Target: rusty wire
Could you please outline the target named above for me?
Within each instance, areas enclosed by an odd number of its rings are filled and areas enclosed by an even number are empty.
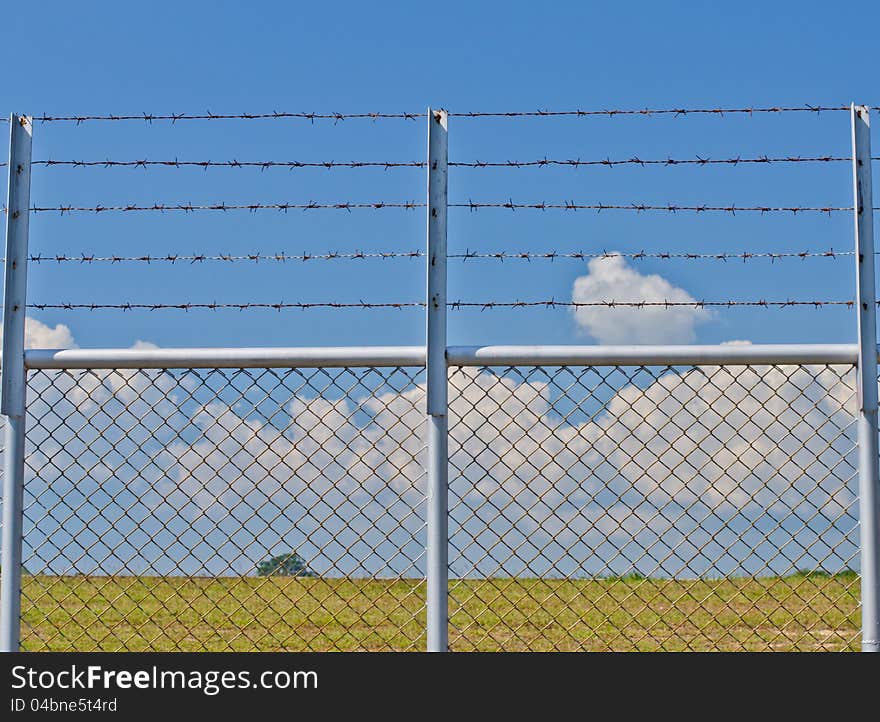
[[[336,309],[382,309],[425,308],[425,302],[371,302],[360,301],[356,302],[276,302],[219,303],[213,302],[151,303],[135,303],[131,302],[115,303],[31,303],[27,307],[39,310],[120,310],[124,311],[137,310],[216,310],[231,309],[243,311],[247,310],[270,309],[270,310],[331,308]]]
[[[345,252],[330,251],[321,253],[288,254],[284,252],[265,254],[259,252],[243,254],[229,254],[225,253],[209,254],[202,253],[186,254],[171,253],[163,255],[142,254],[133,256],[115,255],[103,255],[91,253],[81,253],[77,255],[58,254],[48,255],[37,254],[29,256],[29,262],[38,263],[78,263],[82,264],[103,263],[140,262],[152,263],[156,262],[179,263],[201,263],[213,261],[224,262],[291,262],[296,261],[305,262],[315,260],[356,260],[379,259],[422,258],[427,254],[423,251],[387,251],[365,252],[361,251]]]
[[[447,166],[476,169],[497,168],[570,167],[574,168],[595,166],[610,167],[626,165],[671,167],[681,165],[695,165],[700,166],[717,165],[815,163],[849,162],[853,159],[848,156],[823,155],[803,156],[737,156],[721,158],[714,158],[696,155],[692,158],[676,158],[644,159],[636,156],[620,159],[601,159],[583,160],[579,158],[565,159],[542,158],[533,160],[475,161],[450,161]],[[32,166],[85,168],[109,168],[124,167],[145,169],[149,167],[178,168],[197,168],[205,170],[209,168],[258,168],[262,170],[277,168],[295,169],[376,168],[384,169],[401,168],[425,168],[426,161],[308,161],[288,160],[241,161],[236,159],[215,161],[209,160],[180,160],[176,158],[163,160],[138,159],[126,160],[59,160],[49,159],[32,161]],[[7,163],[1,162],[0,167],[5,167]],[[871,157],[876,161],[879,157]]]
[[[784,213],[815,212],[829,214],[836,212],[852,211],[853,207],[825,206],[821,207],[813,206],[737,206],[733,204],[725,206],[695,205],[681,205],[669,204],[663,205],[641,204],[615,204],[593,203],[580,204],[573,201],[565,201],[561,203],[517,203],[510,200],[504,202],[484,202],[452,203],[447,206],[453,208],[467,208],[473,212],[481,209],[538,210],[564,210],[568,211],[589,210],[601,211],[606,210],[645,212],[651,211],[672,212],[723,212],[735,215],[737,212]]]
[[[364,209],[409,209],[424,208],[426,203],[408,202],[354,202],[320,203],[311,202],[305,203],[221,203],[200,205],[188,203],[141,205],[134,204],[113,206],[113,205],[104,206],[100,205],[88,207],[78,206],[32,207],[30,211],[34,213],[45,212],[58,212],[62,215],[78,212],[92,213],[113,212],[173,212],[220,211],[243,210],[255,211],[262,210],[275,210],[279,211],[321,209],[343,210]]]
[[[745,307],[786,308],[806,306],[818,309],[828,306],[844,306],[851,308],[855,302],[851,300],[732,300],[710,301],[701,300],[685,301],[652,301],[648,300],[628,301],[602,300],[585,302],[547,300],[529,301],[449,301],[446,306],[453,310],[469,309],[530,308],[590,308],[599,307],[611,309],[624,308],[644,309],[651,308],[662,308],[667,309],[680,307],[698,309],[718,307],[729,308]],[[242,311],[264,309],[270,310],[331,308],[336,309],[390,309],[423,308],[427,305],[423,301],[401,302],[279,302],[275,303],[259,302],[235,303],[202,302],[162,303],[32,303],[27,306],[39,310],[119,310],[123,311],[144,310],[221,310],[230,309]]]
[[[422,168],[426,166],[426,161],[280,161],[276,160],[256,161],[240,161],[235,159],[219,161],[183,161],[176,158],[172,160],[152,160],[146,159],[124,160],[59,160],[49,159],[32,161],[31,166],[86,168],[91,167],[105,168],[124,167],[142,168],[155,167],[178,168],[198,168],[206,170],[210,168],[258,168],[262,170],[273,168],[286,168],[291,170],[301,168],[319,168],[323,169],[344,168]],[[0,165],[6,166],[5,162]]]
[[[201,309],[210,310],[233,309],[237,310],[266,309],[276,310],[291,309],[306,309],[325,308],[344,309],[355,308],[364,309],[424,307],[425,302],[366,302],[361,301],[352,303],[338,302],[288,302],[269,303],[259,302],[237,303],[218,303],[214,302],[194,303],[189,302],[165,304],[161,303],[133,303],[129,302],[100,304],[96,303],[42,303],[28,304],[29,308],[40,310],[107,310],[111,309],[124,311],[137,310],[192,310]]]
[[[505,202],[483,202],[449,203],[448,208],[464,208],[474,211],[482,209],[537,210],[564,210],[568,211],[595,210],[599,212],[606,210],[645,212],[651,211],[670,212],[723,212],[733,214],[745,212],[770,213],[807,213],[811,212],[827,214],[852,211],[852,206],[738,206],[734,204],[724,206],[702,205],[676,205],[582,203],[572,201],[556,202],[535,202],[517,203],[510,200]],[[307,203],[231,203],[201,204],[181,203],[175,204],[84,206],[64,205],[30,208],[31,213],[57,212],[62,215],[76,213],[139,212],[183,212],[248,210],[254,212],[261,210],[276,210],[280,211],[322,209],[351,211],[357,209],[405,209],[409,210],[426,207],[426,203],[412,202],[353,202],[317,203],[311,201]]]
[[[713,108],[616,109],[584,110],[580,109],[557,111],[548,110],[483,112],[449,112],[449,117],[478,118],[570,117],[604,116],[608,117],[623,116],[646,116],[669,115],[675,117],[682,117],[690,115],[713,115],[718,116],[731,115],[776,114],[798,112],[809,112],[813,113],[847,111],[851,109],[849,105],[826,106],[805,104],[804,106],[781,106]],[[872,111],[880,108],[870,107]]]
[[[127,121],[140,120],[151,124],[154,121],[169,121],[173,124],[185,120],[241,120],[282,119],[331,120],[335,123],[351,119],[367,119],[371,120],[390,119],[414,120],[427,116],[427,111],[415,113],[402,112],[344,113],[284,112],[277,111],[258,113],[218,114],[207,111],[201,114],[183,113],[155,114],[147,113],[129,115],[125,114],[91,115],[67,115],[53,116],[46,114],[39,116],[33,116],[33,120],[44,123],[55,122],[72,122],[78,125],[90,121]]]
[[[450,254],[448,258],[472,259],[519,260],[546,260],[553,261],[557,259],[583,260],[620,258],[637,260],[641,259],[680,260],[716,260],[720,261],[735,260],[769,259],[771,263],[781,259],[794,258],[804,260],[808,258],[832,258],[855,255],[853,251],[840,252],[829,249],[824,251],[760,252],[751,252],[747,251],[733,252],[697,253],[680,251],[628,252],[595,252],[587,253],[582,251],[568,252],[547,251],[543,252],[466,252],[462,254]]]
[[[587,117],[596,116],[611,117],[622,116],[663,116],[682,117],[692,115],[709,115],[714,116],[768,114],[803,112],[814,113],[847,111],[851,107],[847,105],[816,105],[806,104],[802,106],[787,106],[692,108],[595,109],[511,111],[488,112],[476,111],[449,111],[449,117],[468,118]],[[143,121],[150,124],[155,121],[169,121],[173,124],[184,120],[242,120],[279,119],[328,120],[336,123],[351,119],[383,120],[388,119],[416,120],[427,116],[427,111],[413,112],[318,113],[312,112],[214,113],[208,110],[204,113],[126,114],[41,115],[32,119],[43,123],[58,122],[71,122],[79,125],[91,121]],[[872,110],[879,110],[878,106],[868,106]]]
[[[611,309],[620,308],[673,308],[680,307],[698,309],[713,307],[723,307],[728,308],[741,307],[783,308],[801,306],[810,306],[815,308],[844,305],[851,308],[854,304],[853,300],[818,300],[814,301],[804,300],[763,300],[683,301],[679,302],[663,300],[658,302],[645,300],[633,301],[602,300],[585,302],[548,300],[498,302],[454,301],[447,304],[450,309],[471,308],[478,308],[482,310],[497,308],[528,308],[532,307],[555,308],[581,308],[602,307]]]
[[[33,263],[75,263],[80,264],[138,262],[153,263],[163,262],[172,264],[181,263],[191,264],[209,262],[306,262],[316,260],[421,259],[427,255],[423,250],[405,251],[365,251],[289,254],[284,252],[265,254],[259,252],[242,254],[219,253],[211,254],[203,253],[185,254],[171,253],[163,255],[103,255],[92,253],[69,254],[31,255],[28,260]],[[467,250],[462,253],[450,253],[446,258],[465,261],[473,259],[486,260],[548,260],[584,260],[621,258],[630,259],[747,261],[757,259],[767,259],[773,262],[784,259],[831,258],[854,255],[854,251],[838,251],[828,249],[816,251],[752,252],[748,251],[701,253],[680,251],[596,252],[572,251],[567,252],[553,251],[498,251],[480,252]]]

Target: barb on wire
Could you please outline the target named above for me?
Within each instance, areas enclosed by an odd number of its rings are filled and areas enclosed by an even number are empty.
[[[427,255],[423,250],[410,251],[336,252],[289,254],[284,252],[268,254],[258,252],[245,254],[209,253],[150,255],[102,255],[93,253],[67,254],[32,254],[28,260],[32,263],[75,263],[80,264],[138,262],[152,263],[189,264],[209,262],[300,262],[333,260],[404,259],[421,259]],[[838,251],[829,249],[817,251],[755,252],[749,251],[702,253],[675,251],[606,252],[512,251],[479,252],[467,250],[462,253],[447,254],[448,259],[463,260],[524,260],[580,260],[624,258],[629,259],[746,261],[756,259],[768,259],[772,262],[783,259],[834,258],[854,255],[854,251]]]
[[[663,300],[659,301],[640,300],[630,301],[602,300],[585,302],[549,300],[530,301],[453,301],[446,303],[449,308],[455,310],[476,308],[482,310],[505,308],[571,308],[602,307],[610,309],[625,308],[643,309],[684,307],[697,309],[715,307],[733,308],[742,307],[783,308],[797,307],[854,306],[854,300],[733,300],[712,301],[698,300],[681,302]],[[86,310],[91,311],[112,309],[124,311],[143,310],[216,310],[231,309],[240,311],[258,309],[280,310],[289,309],[389,309],[424,308],[426,304],[422,301],[404,302],[360,302],[286,302],[270,303],[258,302],[236,303],[197,302],[169,303],[32,303],[28,307],[39,310]]]
[[[215,113],[208,111],[202,113],[172,113],[108,114],[54,115],[46,114],[34,116],[34,120],[45,123],[56,122],[71,122],[77,125],[92,121],[143,121],[151,125],[154,121],[168,121],[173,124],[179,121],[200,120],[226,120],[301,119],[313,122],[317,120],[328,120],[336,123],[351,119],[364,119],[369,120],[392,119],[416,120],[425,117],[426,112],[369,112],[355,113],[281,112],[277,111],[252,113]],[[802,106],[787,106],[691,108],[592,109],[482,112],[478,111],[449,111],[450,117],[467,118],[584,117],[599,116],[611,117],[622,116],[665,116],[682,117],[692,115],[708,115],[717,116],[734,115],[777,114],[799,112],[815,113],[844,111],[849,110],[849,105],[834,105],[806,104]],[[880,108],[871,106],[872,111]]]
[[[473,168],[477,169],[494,168],[570,167],[574,168],[596,166],[612,167],[624,165],[672,167],[682,165],[694,165],[701,166],[718,165],[816,163],[850,162],[853,158],[846,156],[823,155],[805,156],[762,156],[713,158],[709,157],[646,159],[635,156],[629,158],[615,159],[608,158],[591,160],[542,158],[533,160],[476,161],[452,161],[448,163],[449,167]],[[212,168],[256,168],[263,170],[278,168],[295,169],[378,168],[386,170],[396,168],[425,168],[426,161],[306,161],[288,160],[241,161],[236,159],[215,161],[207,160],[180,160],[175,158],[163,160],[138,159],[126,160],[64,160],[46,159],[33,161],[32,166],[86,168],[113,168],[117,167],[138,168],[158,167],[169,168],[197,168],[205,170]],[[876,161],[879,157],[871,157]]]
[[[533,202],[517,203],[510,200],[506,202],[485,202],[449,203],[448,208],[464,208],[474,211],[482,209],[535,210],[554,210],[577,211],[582,210],[652,212],[688,212],[703,213],[707,212],[742,213],[828,213],[853,211],[851,206],[748,206],[680,205],[580,203],[566,201],[561,203]],[[426,203],[414,202],[377,202],[298,203],[258,203],[176,204],[84,206],[65,205],[37,207],[30,208],[31,213],[57,212],[63,215],[77,213],[138,212],[182,212],[247,210],[254,212],[262,210],[276,210],[281,211],[323,209],[350,211],[360,209],[402,209],[411,210],[425,207]]]

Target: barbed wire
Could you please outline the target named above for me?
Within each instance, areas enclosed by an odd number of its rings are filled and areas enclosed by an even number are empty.
[[[236,160],[212,161],[151,160],[147,159],[129,160],[56,160],[48,159],[33,161],[31,165],[48,167],[63,166],[78,168],[93,167],[109,168],[121,167],[147,168],[152,167],[185,168],[192,167],[204,169],[213,168],[259,168],[263,170],[274,168],[286,168],[290,169],[305,168],[331,169],[336,168],[423,168],[427,165],[426,161],[280,161],[273,160],[263,161],[240,161]]]
[[[781,106],[710,108],[704,108],[618,109],[584,110],[580,109],[556,111],[550,110],[483,112],[449,112],[449,117],[478,118],[554,117],[570,116],[575,117],[604,116],[610,117],[619,116],[643,116],[670,115],[674,117],[682,117],[690,115],[713,115],[717,116],[732,115],[773,114],[804,112],[816,113],[846,111],[850,110],[850,105],[814,105],[806,104],[802,106]],[[872,111],[880,108],[869,106]]]
[[[813,113],[848,111],[849,105],[818,105],[806,104],[802,106],[786,106],[690,108],[635,108],[594,109],[511,111],[490,112],[476,111],[448,111],[449,117],[466,118],[592,117],[597,116],[611,117],[622,116],[662,116],[683,117],[693,115],[709,115],[714,116],[794,113],[804,112]],[[371,112],[355,113],[281,112],[277,111],[256,113],[168,113],[110,114],[55,115],[43,114],[32,118],[42,123],[59,122],[72,122],[78,125],[92,121],[143,121],[151,124],[155,121],[168,121],[173,124],[179,121],[198,120],[223,120],[300,119],[309,121],[328,120],[336,123],[352,119],[380,120],[389,119],[415,120],[426,117],[428,111],[414,112]],[[878,106],[868,106],[872,110],[879,110]]]
[[[324,209],[349,211],[359,209],[409,209],[424,208],[427,204],[414,202],[353,202],[319,203],[311,202],[305,203],[257,203],[245,204],[239,203],[193,204],[189,203],[141,205],[133,204],[128,205],[106,206],[99,205],[87,207],[68,205],[62,205],[51,207],[33,207],[29,210],[33,213],[48,212],[59,212],[61,215],[75,213],[130,212],[184,212],[248,210],[254,212],[261,210],[279,210],[277,211]]]
[[[65,262],[86,264],[107,262],[112,263],[133,262],[199,263],[215,261],[224,262],[305,262],[315,260],[358,260],[377,259],[422,258],[428,255],[422,251],[412,251],[338,252],[333,251],[322,253],[289,254],[284,252],[269,254],[257,253],[237,254],[180,254],[124,256],[120,255],[103,255],[84,253],[77,255],[45,255],[39,254],[30,256],[28,261],[36,263]]]
[[[423,250],[408,251],[336,252],[289,254],[284,252],[268,254],[258,252],[245,254],[207,253],[154,255],[146,254],[132,256],[86,253],[74,254],[31,255],[28,260],[32,263],[75,263],[80,264],[138,262],[153,263],[188,264],[210,262],[300,262],[333,260],[404,259],[421,259],[427,255]],[[746,261],[757,259],[768,259],[772,262],[783,259],[834,258],[854,255],[854,251],[838,251],[828,249],[819,251],[753,252],[749,251],[702,253],[679,251],[599,252],[569,251],[498,251],[480,252],[467,250],[463,253],[449,253],[446,258],[465,261],[473,259],[502,261],[509,260],[582,260],[623,258],[630,259]],[[0,257],[0,262],[5,262],[5,258]]]
[[[611,309],[624,308],[644,309],[651,308],[671,309],[680,307],[698,309],[721,307],[726,308],[750,307],[773,308],[813,307],[817,309],[829,306],[845,306],[851,308],[855,302],[851,300],[734,300],[710,301],[701,300],[687,301],[626,301],[604,300],[581,302],[548,300],[529,301],[452,301],[447,303],[447,307],[453,310],[472,309],[486,310],[504,308],[518,309],[523,308],[592,308],[599,307]],[[236,303],[197,302],[169,303],[28,303],[29,308],[40,310],[119,310],[123,311],[144,310],[247,310],[264,309],[281,311],[287,309],[390,309],[423,308],[427,305],[423,301],[403,302],[282,302],[274,303],[258,302]]]
[[[568,211],[591,210],[601,211],[608,210],[646,212],[654,211],[675,213],[680,212],[723,212],[735,215],[738,212],[783,213],[815,212],[829,214],[836,212],[852,211],[853,207],[826,206],[822,207],[810,206],[744,206],[680,205],[670,204],[662,205],[640,204],[615,204],[593,203],[580,204],[573,201],[565,201],[561,203],[516,203],[511,200],[505,202],[487,202],[449,203],[448,208],[467,208],[473,212],[481,209],[538,210],[564,210]]]
[[[677,302],[664,300],[660,301],[626,301],[604,300],[583,302],[573,301],[557,301],[549,298],[549,300],[500,302],[458,301],[449,302],[447,306],[452,309],[469,308],[489,309],[500,308],[528,308],[532,307],[555,308],[585,308],[602,307],[611,309],[620,308],[675,308],[680,307],[698,309],[717,307],[735,308],[733,307],[743,307],[786,308],[790,307],[809,306],[816,308],[843,305],[851,308],[855,301],[827,300],[808,301],[803,300],[768,301],[764,300],[686,301]]]
[[[313,122],[317,120],[330,120],[336,122],[353,119],[365,119],[372,120],[393,119],[416,120],[427,116],[427,111],[413,113],[405,112],[320,113],[316,112],[283,112],[277,111],[257,113],[214,113],[207,111],[203,113],[173,113],[159,114],[147,113],[133,114],[81,115],[62,115],[54,116],[46,114],[33,116],[33,120],[44,123],[57,122],[72,122],[78,125],[92,121],[144,121],[150,124],[155,121],[169,121],[173,124],[179,121],[200,120],[226,120],[303,119]]]
[[[214,310],[231,309],[238,310],[261,309],[281,310],[286,309],[311,309],[322,308],[345,309],[351,308],[370,309],[390,308],[399,309],[414,307],[424,308],[426,304],[422,302],[360,302],[284,302],[272,303],[258,302],[236,303],[218,303],[214,302],[192,303],[188,302],[167,304],[159,303],[109,303],[105,304],[91,303],[42,303],[28,304],[29,308],[40,310],[106,310],[110,309],[126,311],[135,310]]]
[[[476,169],[493,168],[571,167],[575,168],[596,166],[611,167],[627,165],[671,167],[681,165],[694,165],[701,166],[716,165],[818,163],[848,162],[853,159],[848,156],[823,155],[805,156],[769,156],[765,155],[746,157],[741,156],[714,158],[696,155],[692,158],[682,158],[644,159],[636,156],[622,159],[595,159],[591,160],[542,158],[533,160],[476,161],[449,161],[448,167],[472,168]],[[262,170],[277,168],[295,169],[378,168],[386,170],[394,168],[423,168],[427,165],[426,161],[292,161],[269,160],[259,161],[219,160],[175,160],[136,159],[132,160],[59,160],[49,159],[32,161],[32,166],[85,168],[112,168],[121,167],[145,169],[151,167],[176,168],[197,168],[205,170],[212,168],[258,168]],[[7,162],[0,162],[0,167],[5,167]],[[880,157],[872,157],[876,162]]]
[[[471,258],[505,260],[551,260],[562,259],[581,260],[622,258],[637,260],[641,259],[680,260],[716,260],[720,261],[739,260],[768,259],[772,262],[783,259],[792,258],[804,260],[808,258],[835,258],[839,256],[853,256],[855,251],[836,251],[829,249],[824,251],[758,252],[741,251],[737,252],[699,253],[680,251],[626,252],[558,252],[554,251],[534,252],[466,252],[462,254],[450,254],[447,258],[459,258],[466,261]]]
[[[533,202],[517,203],[510,200],[505,202],[483,202],[449,203],[448,208],[465,208],[475,212],[481,209],[538,210],[563,210],[567,211],[594,210],[598,212],[609,210],[643,212],[721,212],[733,214],[745,212],[770,213],[828,213],[853,211],[851,206],[752,206],[676,205],[579,203],[573,201],[555,202]],[[311,202],[305,203],[256,203],[176,204],[85,206],[63,205],[30,208],[32,213],[56,212],[62,215],[76,213],[135,212],[186,212],[248,210],[254,212],[261,210],[274,210],[278,211],[324,209],[350,211],[360,209],[405,209],[410,210],[427,207],[425,203],[413,202],[351,202],[319,203]]]

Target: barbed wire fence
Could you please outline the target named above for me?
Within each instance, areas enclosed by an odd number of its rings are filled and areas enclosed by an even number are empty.
[[[7,232],[2,409],[6,424],[3,547],[3,575],[0,647],[12,649],[836,649],[855,648],[876,649],[880,638],[878,520],[870,513],[877,488],[876,347],[873,251],[868,113],[877,107],[807,105],[800,107],[685,108],[483,112],[165,114],[12,116]],[[447,120],[787,115],[851,112],[853,154],[587,158],[447,159]],[[423,310],[428,318],[427,343],[421,348],[154,350],[24,351],[25,309],[47,311]],[[446,288],[447,261],[804,261],[854,259],[860,279],[853,299],[755,298],[449,299]],[[28,217],[266,211],[424,212],[428,219],[428,249],[340,251],[28,253]],[[446,311],[522,309],[666,312],[676,310],[828,308],[859,310],[859,346],[652,347],[638,352],[611,347],[447,347]],[[776,216],[855,214],[856,249],[706,250],[606,251],[593,241],[587,251],[446,250],[446,218],[448,211],[610,212]],[[430,151],[426,160],[31,159],[32,123],[82,125],[104,122],[274,121],[342,122],[358,120],[427,122]],[[24,298],[26,265],[378,262],[425,261],[430,275],[425,299],[135,302]],[[594,200],[489,200],[447,198],[447,172],[633,167],[722,167],[851,163],[857,187],[852,204],[610,203]],[[115,170],[421,170],[430,180],[427,199],[249,202],[30,203],[30,168]],[[171,598],[186,608],[182,622],[166,616]],[[52,614],[60,605],[73,610],[64,626]],[[135,622],[147,606],[159,615],[147,624]],[[99,611],[102,599],[114,599],[109,618]],[[298,538],[296,553],[285,551],[288,538]]]
[[[232,262],[250,261],[256,263],[263,261],[286,262],[318,260],[421,259],[427,255],[423,250],[406,251],[364,251],[290,254],[282,251],[274,254],[250,253],[241,255],[228,253],[210,254],[180,254],[125,256],[121,255],[104,256],[93,253],[85,253],[75,256],[61,254],[47,255],[29,255],[28,263],[77,263],[81,264],[138,262],[153,263],[201,263],[213,261]],[[609,259],[620,258],[633,260],[647,258],[666,260],[674,259],[731,261],[740,260],[767,259],[773,261],[791,258],[797,259],[846,257],[854,255],[854,251],[837,251],[830,248],[823,251],[756,252],[744,251],[734,251],[711,253],[677,252],[586,252],[582,251],[568,252],[549,251],[537,252],[515,252],[509,251],[449,253],[446,259],[526,260],[572,260]]]
[[[603,109],[548,110],[487,112],[475,111],[447,111],[448,117],[467,118],[591,117],[640,116],[664,116],[683,117],[697,115],[708,115],[712,116],[799,113],[848,112],[851,106],[843,105],[807,105],[801,106],[778,106],[718,108]],[[349,119],[370,120],[402,119],[413,121],[426,118],[429,114],[425,112],[397,113],[376,112],[372,113],[343,113],[281,112],[277,111],[258,113],[218,114],[207,111],[202,114],[197,113],[78,115],[48,115],[34,116],[34,120],[43,123],[62,122],[80,124],[96,121],[143,121],[150,124],[155,121],[169,121],[173,124],[182,120],[277,120],[285,119],[329,120],[335,123]],[[877,106],[864,106],[870,110],[880,110]]]

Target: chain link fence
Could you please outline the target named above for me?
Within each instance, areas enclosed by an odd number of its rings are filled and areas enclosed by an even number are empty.
[[[168,371],[40,371],[31,373],[25,513],[23,604],[23,649],[135,650],[424,649],[423,511],[422,414],[417,411],[419,369],[342,369],[227,369]]]
[[[455,390],[451,434],[451,648],[463,650],[689,650],[856,649],[859,640],[857,499],[855,491],[854,370],[849,366],[616,367],[453,369],[450,379]]]
[[[858,516],[855,474],[855,372],[851,365],[452,367],[449,372],[450,422],[449,562],[450,648],[454,650],[837,650],[857,648],[859,639]],[[420,650],[425,648],[424,369],[374,368],[30,371],[25,494],[22,647],[29,650]]]

